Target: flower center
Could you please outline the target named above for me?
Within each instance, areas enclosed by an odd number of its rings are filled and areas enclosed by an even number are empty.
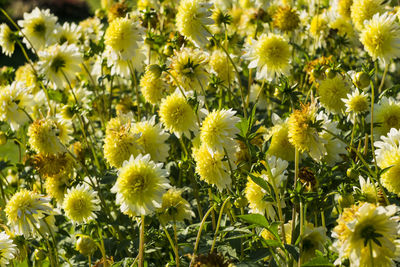
[[[63,68],[65,68],[66,64],[66,63],[65,59],[59,56],[56,56],[53,60],[51,64],[51,69],[53,69],[56,73]]]

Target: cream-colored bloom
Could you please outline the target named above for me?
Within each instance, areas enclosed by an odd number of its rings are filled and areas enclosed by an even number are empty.
[[[50,81],[54,83],[55,87],[60,88],[64,88],[67,84],[72,82],[75,78],[76,73],[81,70],[80,64],[82,63],[83,59],[81,54],[78,50],[77,45],[72,45],[65,44],[61,45],[54,45],[50,47],[46,50],[39,52],[39,56],[40,60],[38,64],[41,71]]]
[[[55,27],[58,18],[51,14],[49,9],[41,10],[37,7],[30,13],[23,13],[24,20],[17,21],[19,25],[24,36],[23,40],[29,49],[32,47],[37,50],[43,49],[50,40],[51,42],[51,36]]]
[[[389,64],[390,60],[394,59],[399,57],[400,53],[400,27],[397,20],[395,15],[385,13],[381,15],[375,14],[372,19],[365,23],[363,31],[361,32],[360,39],[364,47],[364,48],[373,59],[374,60],[378,59],[384,63]]]
[[[168,188],[170,188],[169,182],[166,178],[167,173],[166,170],[162,169],[162,163],[157,164],[150,160],[150,155],[138,155],[135,159],[132,155],[129,161],[125,161],[119,172],[117,180],[111,191],[116,194],[116,203],[119,205],[122,212],[130,216],[138,216],[151,214],[157,208],[161,208],[162,197]]]
[[[201,0],[181,0],[179,4],[178,10],[176,16],[176,25],[179,32],[190,40],[198,47],[202,46],[208,42],[207,37],[211,36],[209,32],[203,27],[213,24],[215,22],[210,18],[211,14],[210,8],[212,7],[212,4],[205,2]]]
[[[280,75],[288,75],[291,67],[290,62],[290,48],[289,44],[282,36],[270,33],[271,34],[263,34],[256,40],[252,40],[250,44],[246,47],[246,51],[245,58],[250,61],[248,68],[257,68],[256,79],[260,80],[264,79],[271,81],[275,76]]]
[[[4,23],[0,25],[0,45],[4,54],[8,56],[10,56],[13,54],[15,46],[15,41],[16,37],[15,35],[8,26],[8,25]]]
[[[3,232],[0,233],[0,266],[3,267],[9,266],[10,260],[14,259],[15,258],[17,254],[17,250],[16,246],[13,242],[13,241],[7,233],[3,231]]]
[[[374,134],[376,138],[378,138],[383,135],[385,135],[393,128],[400,129],[400,103],[392,98],[388,98],[384,96],[377,105],[375,103],[373,114],[373,124],[378,123],[378,125],[374,125]],[[370,121],[371,115],[370,113],[366,118],[366,121]]]
[[[81,37],[81,33],[82,31],[80,26],[74,23],[70,23],[66,22],[61,26],[62,25],[57,25],[52,37],[53,38],[55,43],[57,43],[61,45],[65,43],[72,44],[78,44]]]
[[[12,84],[4,87],[0,87],[0,121],[8,122],[10,125],[12,130],[15,131],[19,129],[19,127],[29,121],[29,118],[27,114],[29,114],[34,104],[32,95],[29,94],[29,90],[24,83],[18,82],[13,82]]]
[[[352,5],[351,8],[351,18],[355,27],[358,31],[362,31],[364,29],[365,25],[365,21],[367,21],[371,19],[376,13],[383,13],[384,9],[383,0],[354,0]]]

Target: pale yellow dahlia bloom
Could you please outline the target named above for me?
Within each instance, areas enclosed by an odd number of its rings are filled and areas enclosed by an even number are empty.
[[[171,188],[163,195],[161,208],[158,209],[160,221],[161,223],[165,224],[169,222],[175,222],[184,221],[185,219],[189,220],[196,215],[194,213],[191,209],[191,207],[188,201],[184,199],[181,195],[183,191],[182,189],[178,189],[174,187]]]
[[[12,84],[0,88],[0,121],[8,122],[12,130],[14,131],[18,130],[21,125],[23,125],[29,121],[29,118],[27,114],[31,112],[34,105],[33,97],[29,93],[29,89],[24,83],[18,82],[13,82]]]
[[[364,28],[360,36],[360,40],[364,47],[364,48],[372,58],[374,60],[378,59],[384,63],[389,64],[391,60],[400,57],[400,27],[397,20],[396,16],[388,13],[381,14],[383,15],[375,14],[369,21],[364,24]]]
[[[186,91],[190,91],[192,90],[202,94],[206,90],[209,76],[206,70],[206,66],[209,60],[208,55],[199,49],[194,49],[185,47],[180,50],[176,51],[174,56],[171,58],[170,72],[175,79],[173,79],[173,83],[178,87],[182,87]]]
[[[4,54],[11,57],[14,51],[16,39],[15,32],[14,34],[10,28],[9,28],[7,24],[3,23],[0,26],[0,45]]]
[[[3,232],[0,233],[0,266],[3,267],[10,266],[10,260],[13,260],[16,256],[18,254],[18,250],[16,244],[13,243],[13,241],[7,233],[3,231]]]
[[[97,218],[95,212],[100,210],[100,202],[97,196],[97,194],[86,185],[79,185],[73,188],[68,189],[66,194],[62,205],[66,215],[72,222],[78,224],[82,223],[86,223]]]
[[[57,17],[50,13],[50,9],[42,10],[37,7],[30,13],[23,13],[24,20],[19,20],[18,23],[24,36],[23,41],[28,48],[32,48],[36,50],[43,49],[51,40],[51,36],[54,30],[57,21]]]
[[[369,203],[361,203],[357,206],[353,206],[349,208],[345,208],[343,212],[337,221],[338,225],[333,230],[332,236],[337,239],[332,246],[339,252],[339,259],[334,263],[339,264],[345,259],[350,259],[350,266],[371,266],[372,261],[380,266],[394,266],[393,260],[396,256],[396,249],[399,233],[399,217],[394,215],[398,212],[398,208],[394,205],[384,207]],[[371,256],[370,249],[372,249],[372,259]]]
[[[179,139],[183,134],[190,139],[190,131],[196,132],[198,128],[197,122],[196,115],[193,109],[183,95],[179,93],[175,92],[162,100],[159,111],[160,120],[163,124],[170,132],[175,134]]]
[[[351,7],[351,18],[353,23],[355,27],[358,31],[362,31],[364,29],[365,25],[365,21],[367,21],[371,19],[376,13],[383,13],[384,9],[383,0],[353,0],[353,3]]]
[[[284,121],[279,118],[279,116],[274,113],[272,119],[274,126],[271,128],[267,139],[271,138],[271,142],[267,152],[267,155],[271,156],[275,156],[284,160],[289,161],[293,161],[295,154],[295,150],[294,146],[290,143],[288,134],[289,130],[288,125],[288,121],[286,120]]]
[[[205,29],[206,26],[215,23],[210,17],[212,14],[210,10],[212,4],[205,2],[201,0],[181,0],[179,4],[178,10],[176,16],[176,25],[179,32],[184,36],[194,43],[197,47],[204,46],[208,41],[207,37],[211,37],[210,33]]]
[[[227,110],[223,109],[221,110],[215,110],[207,115],[202,124],[200,131],[200,138],[202,143],[207,147],[212,150],[218,150],[223,151],[224,149],[229,151],[232,146],[234,142],[233,140],[239,132],[239,129],[235,126],[240,120],[236,115],[235,117],[236,111],[231,109]]]
[[[162,169],[162,163],[157,164],[150,160],[150,155],[138,155],[135,159],[132,155],[129,161],[124,162],[123,166],[120,168],[117,180],[111,191],[116,194],[116,202],[120,207],[122,213],[132,216],[138,216],[151,214],[152,212],[161,207],[162,199],[163,195],[170,186],[168,179],[166,178],[167,174],[166,170]]]
[[[141,147],[140,151],[144,154],[150,154],[152,160],[156,162],[165,162],[168,156],[169,146],[166,142],[169,136],[169,134],[165,132],[160,123],[156,124],[155,119],[155,115],[149,120],[145,120],[133,124],[132,132],[138,136],[137,142]]]
[[[54,83],[56,88],[64,89],[67,84],[72,82],[75,78],[76,73],[81,71],[80,63],[81,65],[83,58],[76,45],[70,45],[66,44],[60,45],[54,45],[45,50],[39,52],[39,57],[40,61],[38,63],[40,70],[45,76],[49,80]]]
[[[193,151],[193,157],[196,163],[196,173],[201,177],[199,178],[209,184],[214,185],[221,191],[227,188],[230,188],[232,182],[230,168],[230,163],[232,169],[235,169],[233,162],[229,162],[224,159],[225,153],[226,152],[222,151],[210,152],[206,145],[202,145]]]
[[[290,62],[291,53],[290,52],[290,47],[288,41],[283,37],[279,35],[270,33],[271,34],[263,34],[256,40],[251,40],[251,44],[247,44],[245,58],[250,61],[248,68],[257,68],[256,79],[260,80],[264,79],[271,81],[275,76],[282,75],[288,75],[291,67]]]
[[[40,227],[41,221],[45,219],[46,216],[53,214],[53,208],[49,203],[50,199],[32,191],[29,191],[25,189],[21,189],[21,190],[14,194],[10,200],[6,203],[5,211],[8,221],[14,232],[19,235],[24,235],[26,238],[32,235],[39,235],[36,233],[36,229]]]
[[[341,76],[342,75],[337,74],[333,79],[328,78],[325,79],[320,82],[318,87],[317,92],[319,96],[319,100],[322,106],[325,107],[328,112],[335,114],[341,114],[345,108],[345,104],[342,100],[350,91],[351,87],[350,82],[346,80],[347,79]]]
[[[373,114],[373,123],[379,123],[379,125],[374,125],[374,134],[376,138],[378,138],[383,135],[385,135],[393,128],[400,129],[400,102],[399,102],[392,98],[382,97],[378,104],[375,104]],[[366,121],[370,121],[371,113],[366,117]]]

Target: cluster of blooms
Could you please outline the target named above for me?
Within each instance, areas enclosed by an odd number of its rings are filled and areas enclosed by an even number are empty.
[[[0,234],[0,266],[19,263],[56,266],[62,265],[117,266],[233,266],[239,263],[278,266],[394,266],[400,264],[400,210],[398,206],[400,193],[400,79],[400,6],[380,0],[328,0],[324,1],[198,0],[138,0],[134,5],[128,1],[104,0],[94,16],[77,23],[61,23],[50,10],[34,9],[15,22],[0,8],[7,22],[0,25],[0,48],[6,56],[12,57],[18,54],[26,60],[26,65],[0,68],[0,211],[3,230]]]

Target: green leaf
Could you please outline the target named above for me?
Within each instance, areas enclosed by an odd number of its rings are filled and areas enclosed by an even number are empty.
[[[319,257],[314,258],[308,262],[306,263],[301,265],[301,267],[329,267],[334,266],[328,259],[322,256],[317,256]]]
[[[265,190],[269,192],[270,190],[270,188],[267,181],[266,182],[263,178],[255,176],[255,175],[249,173],[250,178],[258,185]]]
[[[299,253],[296,248],[297,247],[287,244],[285,244],[285,246],[286,250],[290,253],[295,260],[298,261],[299,257]]]
[[[263,216],[259,214],[249,214],[245,215],[240,215],[236,216],[243,220],[251,224],[255,224],[262,227],[267,228],[269,227],[269,224],[266,218]]]

